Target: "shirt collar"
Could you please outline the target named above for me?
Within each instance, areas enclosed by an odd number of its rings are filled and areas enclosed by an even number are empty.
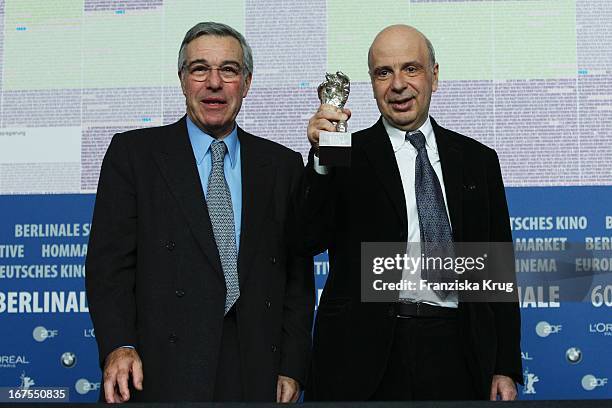
[[[396,152],[402,148],[406,143],[411,144],[406,139],[406,131],[396,128],[383,116],[382,120],[386,131],[389,136],[394,152]],[[429,116],[419,129],[425,137],[426,144],[426,148],[437,152],[437,145],[435,139],[435,137]]]
[[[192,122],[188,115],[187,117],[187,128],[189,137],[197,164],[199,165],[203,161],[210,149],[210,145],[216,139],[204,132]],[[229,155],[231,168],[234,168],[236,161],[236,156],[238,140],[237,131],[237,126],[234,126],[232,132],[220,140],[224,141],[227,147],[227,155]]]

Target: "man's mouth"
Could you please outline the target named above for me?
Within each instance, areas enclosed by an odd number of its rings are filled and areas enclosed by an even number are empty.
[[[409,110],[412,106],[415,98],[412,95],[408,97],[393,100],[389,103],[394,110],[399,111],[405,111]]]
[[[227,102],[223,99],[219,98],[206,98],[202,100],[200,102],[208,107],[221,107],[225,105],[226,103]]]

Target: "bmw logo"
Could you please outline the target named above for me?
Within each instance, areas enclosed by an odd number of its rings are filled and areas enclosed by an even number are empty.
[[[572,364],[576,364],[580,362],[582,358],[582,354],[581,350],[575,347],[570,347],[566,352],[566,358],[568,362]]]
[[[66,352],[61,355],[61,364],[66,368],[73,368],[76,363],[77,359],[75,354],[71,352]]]

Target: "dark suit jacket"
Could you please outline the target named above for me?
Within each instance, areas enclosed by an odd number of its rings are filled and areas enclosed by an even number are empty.
[[[304,224],[306,252],[314,254],[329,249],[330,270],[320,302],[315,325],[312,382],[306,398],[318,400],[364,400],[371,397],[383,375],[392,341],[396,319],[396,303],[361,303],[360,298],[360,242],[405,242],[407,238],[406,204],[399,171],[389,138],[381,119],[372,127],[353,134],[351,167],[336,168],[326,176],[319,175],[313,170],[312,153],[305,174],[303,190],[304,205],[301,211]],[[507,206],[500,168],[495,151],[474,140],[440,127],[432,120],[441,162],[454,242],[511,242],[511,236]],[[461,338],[479,397],[488,398],[492,374],[504,374],[522,382],[520,347],[520,321],[518,303],[473,303],[459,302]]]
[[[87,274],[86,282],[90,312],[95,328],[101,365],[112,350],[123,345],[134,345],[143,361],[144,391],[132,393],[134,401],[206,401],[212,399],[224,316],[225,282],[208,212],[186,126],[184,117],[172,125],[132,131],[115,135],[104,158],[97,194],[86,266]],[[301,155],[278,144],[249,134],[238,128],[242,168],[242,219],[238,266],[241,296],[237,302],[237,321],[239,336],[244,400],[275,400],[277,374],[283,374],[304,383],[310,362],[312,313],[314,306],[314,287],[311,258],[300,258],[291,253],[288,244],[293,233],[294,195],[304,168]]]

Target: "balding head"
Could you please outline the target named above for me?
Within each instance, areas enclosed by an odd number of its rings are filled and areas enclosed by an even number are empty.
[[[398,24],[387,27],[378,33],[370,47],[368,53],[368,66],[370,70],[372,69],[371,62],[372,49],[375,47],[385,46],[396,39],[402,41],[422,41],[427,49],[429,59],[430,67],[433,68],[435,64],[435,52],[432,44],[426,36],[414,27],[407,25]]]
[[[370,48],[368,60],[370,76],[374,95],[380,112],[394,127],[404,130],[417,130],[427,119],[431,98],[431,94],[437,90],[438,78],[438,65],[435,61],[435,56],[431,44],[423,34],[413,27],[405,25],[393,25],[382,30],[375,38]]]

